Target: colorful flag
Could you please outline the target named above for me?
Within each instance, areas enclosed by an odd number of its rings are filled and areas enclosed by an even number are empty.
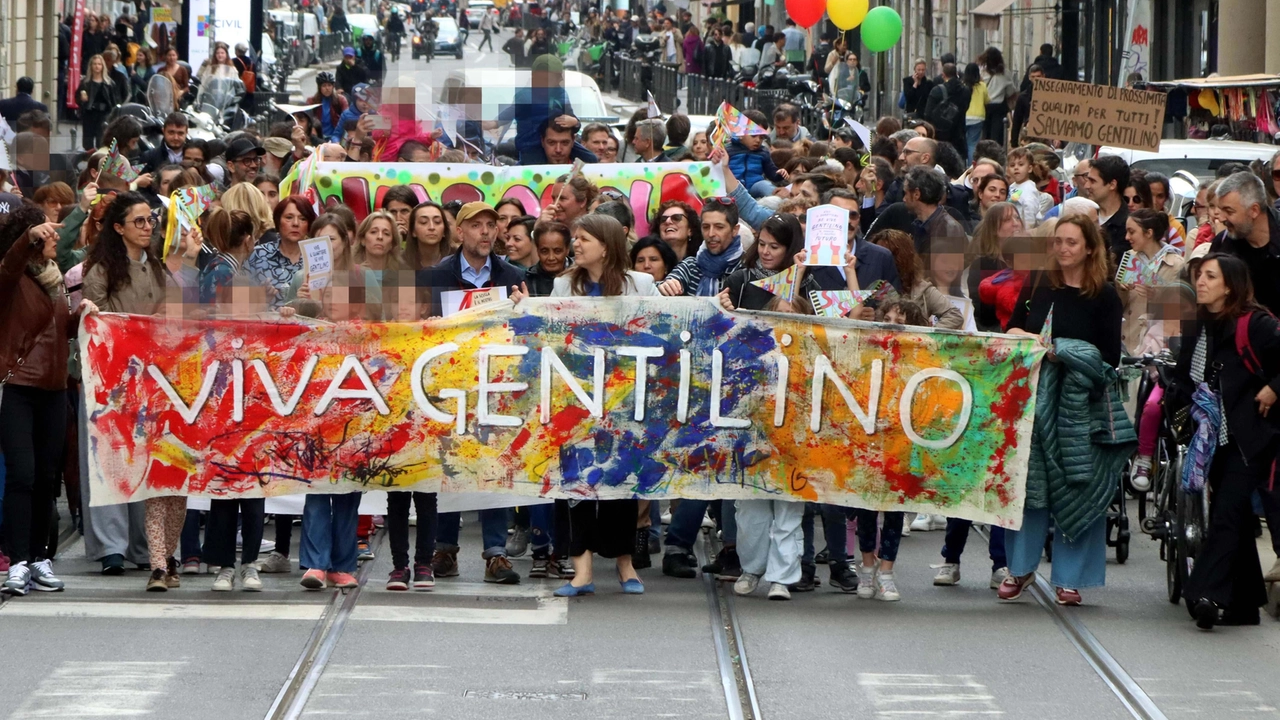
[[[116,140],[113,139],[108,154],[101,167],[100,172],[130,183],[138,178],[138,173],[133,170],[128,160],[118,152]]]
[[[768,135],[768,130],[760,126],[727,102],[723,102],[717,112],[716,119],[732,137],[738,137],[754,135]]]
[[[799,266],[793,264],[791,267],[777,274],[758,280],[751,281],[751,284],[757,286],[789,303],[794,301]]]
[[[873,291],[867,290],[860,290],[856,292],[845,290],[843,291],[811,291],[809,295],[816,315],[827,317],[844,317],[866,301]]]
[[[648,100],[647,119],[662,118],[662,113],[654,97],[651,92],[646,91]]]
[[[165,241],[162,259],[166,258],[179,247],[182,232],[197,228],[200,216],[211,207],[213,202],[218,197],[211,184],[197,187],[185,187],[171,193],[166,224]]]

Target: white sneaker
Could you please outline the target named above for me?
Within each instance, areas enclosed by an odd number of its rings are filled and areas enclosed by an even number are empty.
[[[707,515],[704,514],[704,518],[702,520],[701,529],[714,529],[716,526],[714,520]]]
[[[769,600],[778,600],[776,601],[791,600],[791,595],[789,589],[784,585],[780,583],[771,583],[767,596]]]
[[[265,559],[261,560],[257,563],[258,571],[262,573],[290,573],[292,570],[292,565],[288,557],[286,557],[278,552],[272,551]]]
[[[25,596],[29,590],[31,574],[31,570],[26,561],[12,564],[8,572],[7,578],[0,589],[3,593],[19,596]]]
[[[417,516],[415,510],[411,510],[408,520],[408,525],[411,527],[417,527]]]
[[[893,574],[878,573],[876,577],[875,586],[875,592],[876,598],[882,601],[895,602],[900,600],[900,595],[896,587]]]
[[[261,592],[263,585],[259,577],[258,569],[253,564],[242,566],[240,573],[242,591],[255,592]]]
[[[212,591],[227,592],[233,590],[235,572],[235,568],[231,566],[221,567],[218,572],[212,587]]]
[[[864,599],[870,599],[875,596],[876,588],[875,582],[878,564],[868,567],[860,564],[857,568],[858,582],[858,586],[856,592],[858,597]]]
[[[56,577],[53,572],[50,560],[44,559],[31,564],[31,587],[37,591],[52,592],[62,591],[64,587],[63,581]]]
[[[1011,576],[1007,567],[1002,567],[994,571],[991,576],[989,587],[992,589],[998,589],[1005,579]]]
[[[276,543],[272,540],[263,539],[260,544],[260,553],[269,553],[275,550]]]
[[[944,563],[938,567],[938,571],[934,578],[933,583],[936,586],[953,586],[958,584],[961,577],[959,563]]]
[[[927,532],[940,529],[945,529],[946,525],[946,520],[944,516],[921,513],[916,516],[910,525],[910,530],[917,532]]]
[[[743,596],[749,595],[757,589],[760,581],[760,576],[742,572],[738,579],[734,582],[733,589],[736,594]]]

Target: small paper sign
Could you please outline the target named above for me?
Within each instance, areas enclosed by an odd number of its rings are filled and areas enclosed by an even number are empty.
[[[863,149],[869,151],[871,147],[871,130],[865,126],[849,117],[845,117],[846,122],[851,128],[862,143]]]
[[[1045,347],[1053,348],[1052,324],[1053,320],[1053,306],[1051,305],[1046,317],[1039,336],[1041,342]]]
[[[827,317],[845,317],[872,295],[873,291],[869,290],[845,291],[810,291],[810,299],[816,315]]]
[[[789,303],[794,301],[797,275],[799,271],[799,266],[793,265],[787,269],[774,275],[758,280],[751,281],[752,285],[759,287]]]
[[[662,113],[652,93],[647,91],[648,106],[647,107],[647,119],[662,118]]]
[[[311,289],[320,289],[327,286],[333,270],[333,263],[330,239],[327,236],[305,240],[299,243],[303,258],[308,284]]]
[[[477,289],[445,291],[441,293],[442,311],[442,316],[447,317],[462,311],[474,310],[507,299],[507,289],[503,286]]]
[[[972,301],[967,298],[954,296],[947,296],[947,298],[953,306],[961,312],[964,317],[964,322],[960,330],[967,332],[976,332],[977,330]]]
[[[805,243],[808,254],[807,266],[833,266],[842,267],[844,263],[844,256],[848,246],[848,226],[850,214],[848,209],[829,204],[812,207],[806,212]]]

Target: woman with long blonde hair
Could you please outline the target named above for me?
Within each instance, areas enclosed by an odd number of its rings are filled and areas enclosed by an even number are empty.
[[[275,225],[272,212],[269,207],[264,194],[257,187],[250,183],[237,183],[224,192],[221,198],[221,205],[228,210],[236,210],[247,213],[253,221],[254,229],[254,236],[257,243],[267,242],[273,239]]]
[[[109,74],[109,70],[102,55],[96,54],[89,58],[85,76],[81,79],[77,92],[77,100],[81,111],[83,138],[83,148],[88,151],[96,150],[107,117],[116,104],[114,86]]]

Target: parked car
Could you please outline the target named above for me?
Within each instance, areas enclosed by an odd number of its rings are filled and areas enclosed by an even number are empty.
[[[480,23],[483,17],[486,12],[496,14],[497,10],[494,3],[489,0],[472,0],[468,4],[466,11],[466,16],[469,24],[472,29],[478,29]]]
[[[1139,168],[1149,172],[1158,172],[1170,177],[1180,170],[1186,171],[1197,178],[1201,183],[1212,180],[1221,166],[1229,162],[1240,162],[1246,165],[1254,160],[1269,160],[1278,149],[1275,145],[1235,141],[1191,140],[1162,140],[1159,152],[1143,151],[1104,146],[1098,150],[1098,156],[1109,155],[1122,157],[1133,168]]]
[[[371,14],[356,13],[346,15],[347,20],[353,31],[353,37],[358,34],[374,36],[376,42],[381,42],[382,27],[375,15]],[[356,38],[355,40],[358,44],[361,40]],[[357,34],[357,27],[359,31]]]

